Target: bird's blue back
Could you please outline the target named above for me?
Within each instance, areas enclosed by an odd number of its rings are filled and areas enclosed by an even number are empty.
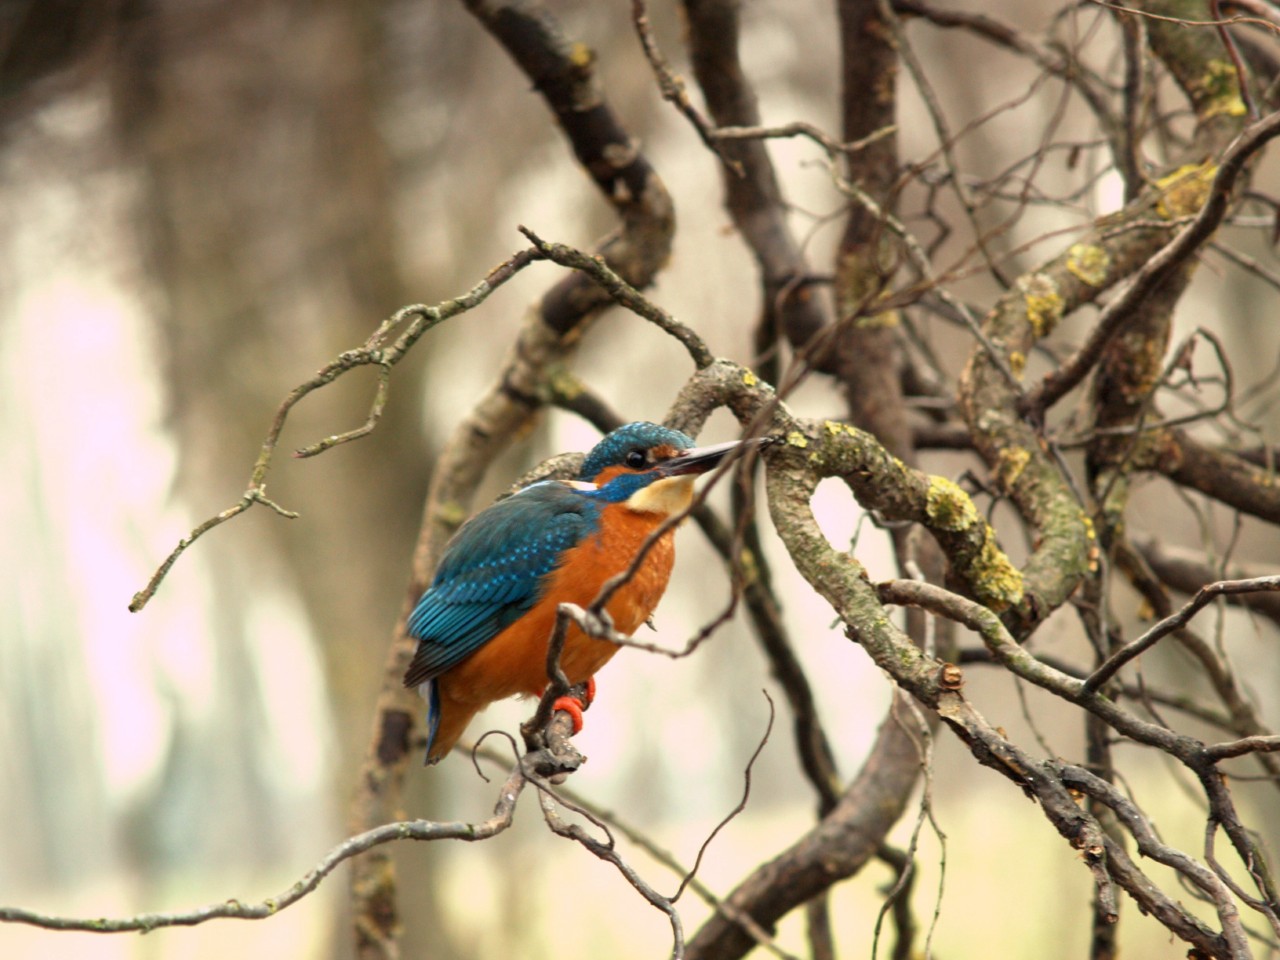
[[[544,579],[556,568],[564,552],[597,530],[601,504],[564,483],[549,481],[532,485],[479,513],[460,529],[446,549],[435,578],[408,619],[408,634],[421,640],[405,683],[413,687],[444,673],[494,637],[530,609],[541,595]]]

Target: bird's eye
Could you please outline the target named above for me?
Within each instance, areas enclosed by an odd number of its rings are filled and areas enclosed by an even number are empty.
[[[624,461],[626,466],[637,469],[646,465],[647,459],[645,453],[640,450],[631,450],[625,456]]]

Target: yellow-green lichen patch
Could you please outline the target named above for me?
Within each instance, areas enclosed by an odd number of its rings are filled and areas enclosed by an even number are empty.
[[[848,424],[837,421],[827,420],[824,423],[824,428],[827,434],[833,437],[842,435],[849,436],[855,436],[857,432],[855,428]]]
[[[898,327],[902,321],[897,310],[887,310],[879,313],[864,314],[856,318],[856,326],[861,329],[867,330]]]
[[[1091,541],[1096,540],[1096,530],[1091,516],[1086,512],[1082,510],[1080,514],[1081,523],[1085,531],[1086,537]]]
[[[745,370],[743,373],[742,380],[743,384],[748,387],[755,387],[759,381],[755,374],[749,370]]]
[[[793,431],[787,434],[786,440],[787,444],[793,447],[803,449],[809,446],[809,440],[801,431]]]
[[[580,41],[572,43],[569,53],[569,59],[573,66],[579,70],[585,70],[591,66],[595,59],[595,55],[592,49],[586,44]]]
[[[1204,109],[1204,118],[1221,115],[1236,117],[1245,116],[1248,111],[1239,91],[1239,74],[1232,63],[1223,59],[1212,59],[1207,62],[1205,73],[1200,77],[1198,85],[1212,101]]]
[[[1163,194],[1157,204],[1157,211],[1168,220],[1197,214],[1209,195],[1217,166],[1209,161],[1199,164],[1187,164],[1155,182]]]
[[[1035,337],[1042,338],[1051,332],[1063,315],[1064,302],[1053,279],[1044,273],[1036,273],[1019,279],[1019,287],[1023,295],[1027,318]]]
[[[466,509],[456,501],[448,501],[441,504],[437,512],[437,518],[440,523],[448,527],[460,526],[468,517]]]
[[[570,400],[578,398],[584,391],[584,386],[581,380],[574,375],[572,371],[564,367],[558,367],[550,372],[550,387],[554,396]]]
[[[875,273],[870,262],[874,255],[870,247],[866,246],[844,252],[838,259],[836,267],[835,296],[838,315],[843,320],[861,318],[877,294],[873,281]]]
[[[1111,262],[1110,256],[1102,247],[1093,244],[1077,243],[1069,247],[1066,265],[1067,270],[1083,282],[1094,287],[1101,287],[1105,282]]]
[[[1016,604],[1022,600],[1024,589],[1022,574],[996,544],[994,531],[986,524],[986,535],[981,549],[971,568],[970,584],[977,599],[991,610],[998,612]]]
[[[997,479],[1002,489],[1006,491],[1011,490],[1021,476],[1031,458],[1030,452],[1024,448],[1016,447],[1007,447],[999,450],[995,467]]]
[[[1008,361],[1010,369],[1014,376],[1020,379],[1025,369],[1026,361],[1026,357],[1023,352],[1014,350],[1010,352],[1008,356]]]
[[[1088,547],[1086,552],[1088,571],[1097,573],[1100,563],[1100,549],[1097,539],[1096,529],[1091,516],[1083,510],[1079,513],[1081,521],[1088,543]]]
[[[952,481],[943,477],[931,476],[926,496],[926,514],[932,526],[949,531],[962,531],[967,529],[979,520],[979,514],[971,499],[964,490]]]

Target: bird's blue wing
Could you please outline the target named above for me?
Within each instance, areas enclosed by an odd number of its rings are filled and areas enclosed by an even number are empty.
[[[421,641],[403,682],[413,688],[438,676],[466,658],[529,610],[541,595],[543,579],[557,567],[562,553],[596,530],[599,506],[566,484],[552,481],[535,484],[481,512],[462,527],[446,548],[434,580],[408,619],[408,633]]]

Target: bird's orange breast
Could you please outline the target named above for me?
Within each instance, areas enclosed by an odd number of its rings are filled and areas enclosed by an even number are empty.
[[[635,512],[618,503],[601,510],[600,531],[566,552],[561,564],[549,575],[541,597],[531,610],[438,680],[442,696],[453,701],[481,705],[522,693],[539,694],[548,682],[546,663],[548,644],[559,603],[567,602],[586,607],[594,601],[606,581],[628,568],[649,536],[665,518]],[[618,632],[629,636],[651,616],[666,588],[674,561],[673,530],[668,530],[649,550],[636,573],[613,594],[606,607]],[[592,638],[571,623],[561,656],[561,666],[571,684],[583,682],[601,668],[620,648],[616,644]]]

